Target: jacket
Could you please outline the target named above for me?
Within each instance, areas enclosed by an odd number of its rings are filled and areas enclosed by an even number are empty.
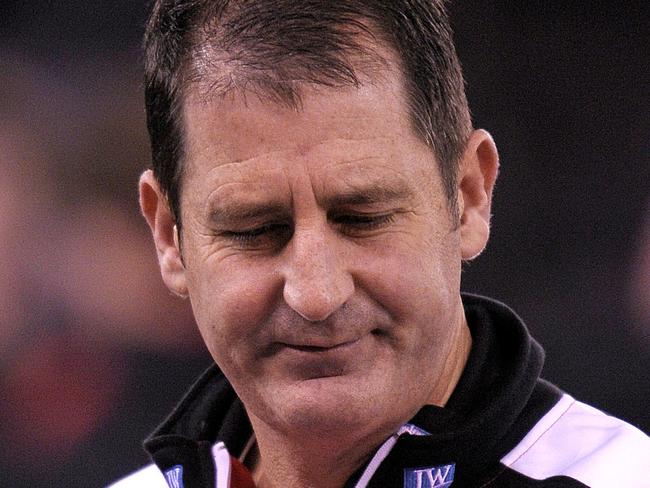
[[[415,416],[377,449],[373,457],[348,480],[344,488],[402,487],[407,488],[550,487],[650,487],[650,438],[634,427],[576,400],[540,377],[543,361],[543,350],[530,336],[521,319],[504,304],[482,297],[463,294],[463,302],[473,341],[467,364],[457,386],[445,407],[426,405]],[[249,488],[255,485],[241,462],[255,438],[244,408],[225,377],[215,364],[198,380],[177,408],[144,444],[155,463],[116,483],[113,488],[147,487],[194,488]]]

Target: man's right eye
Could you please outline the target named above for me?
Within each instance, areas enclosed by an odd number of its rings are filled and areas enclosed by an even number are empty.
[[[280,223],[264,224],[250,229],[233,231],[234,230],[222,231],[220,234],[237,245],[244,247],[269,247],[282,244],[290,238],[292,233],[292,229],[289,225]]]

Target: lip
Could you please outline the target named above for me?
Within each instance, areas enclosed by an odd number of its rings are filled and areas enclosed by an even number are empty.
[[[357,369],[365,360],[363,340],[361,338],[352,340],[334,343],[326,345],[309,343],[282,343],[279,353],[279,358],[284,364],[289,375],[295,379],[300,380],[323,378],[345,375]]]
[[[360,339],[355,339],[331,344],[313,343],[279,343],[283,347],[303,352],[312,353],[318,353],[337,350],[344,349],[351,346],[360,341]]]

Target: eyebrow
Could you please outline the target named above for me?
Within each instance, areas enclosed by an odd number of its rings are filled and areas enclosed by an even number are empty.
[[[405,185],[395,185],[371,184],[355,186],[352,190],[337,193],[329,197],[325,197],[323,202],[327,208],[333,208],[351,205],[366,205],[407,200],[413,196],[412,190]],[[251,202],[230,202],[224,205],[215,205],[210,212],[210,221],[216,225],[232,224],[234,222],[249,222],[263,219],[284,217],[291,213],[291,209],[286,204],[278,202],[257,203]]]
[[[214,224],[230,224],[234,222],[245,221],[252,221],[259,220],[270,217],[276,217],[287,214],[288,210],[286,205],[279,203],[271,203],[261,204],[238,202],[221,206],[217,206],[210,211],[210,221]]]
[[[364,185],[356,186],[351,190],[339,193],[324,200],[328,207],[339,207],[349,205],[359,205],[392,202],[406,200],[413,197],[413,191],[404,184],[396,185],[370,184],[372,185]]]

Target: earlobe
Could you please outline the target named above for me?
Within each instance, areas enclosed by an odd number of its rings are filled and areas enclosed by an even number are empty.
[[[461,253],[463,260],[471,260],[480,254],[486,246],[489,236],[492,194],[498,171],[498,153],[494,142],[489,133],[483,130],[477,130],[472,133],[467,144],[461,163],[459,175],[459,194]]]
[[[166,285],[172,293],[183,297],[187,296],[185,269],[182,261],[175,222],[168,205],[167,200],[151,170],[147,170],[141,175],[139,185],[139,198],[141,210],[152,232],[162,277]]]

